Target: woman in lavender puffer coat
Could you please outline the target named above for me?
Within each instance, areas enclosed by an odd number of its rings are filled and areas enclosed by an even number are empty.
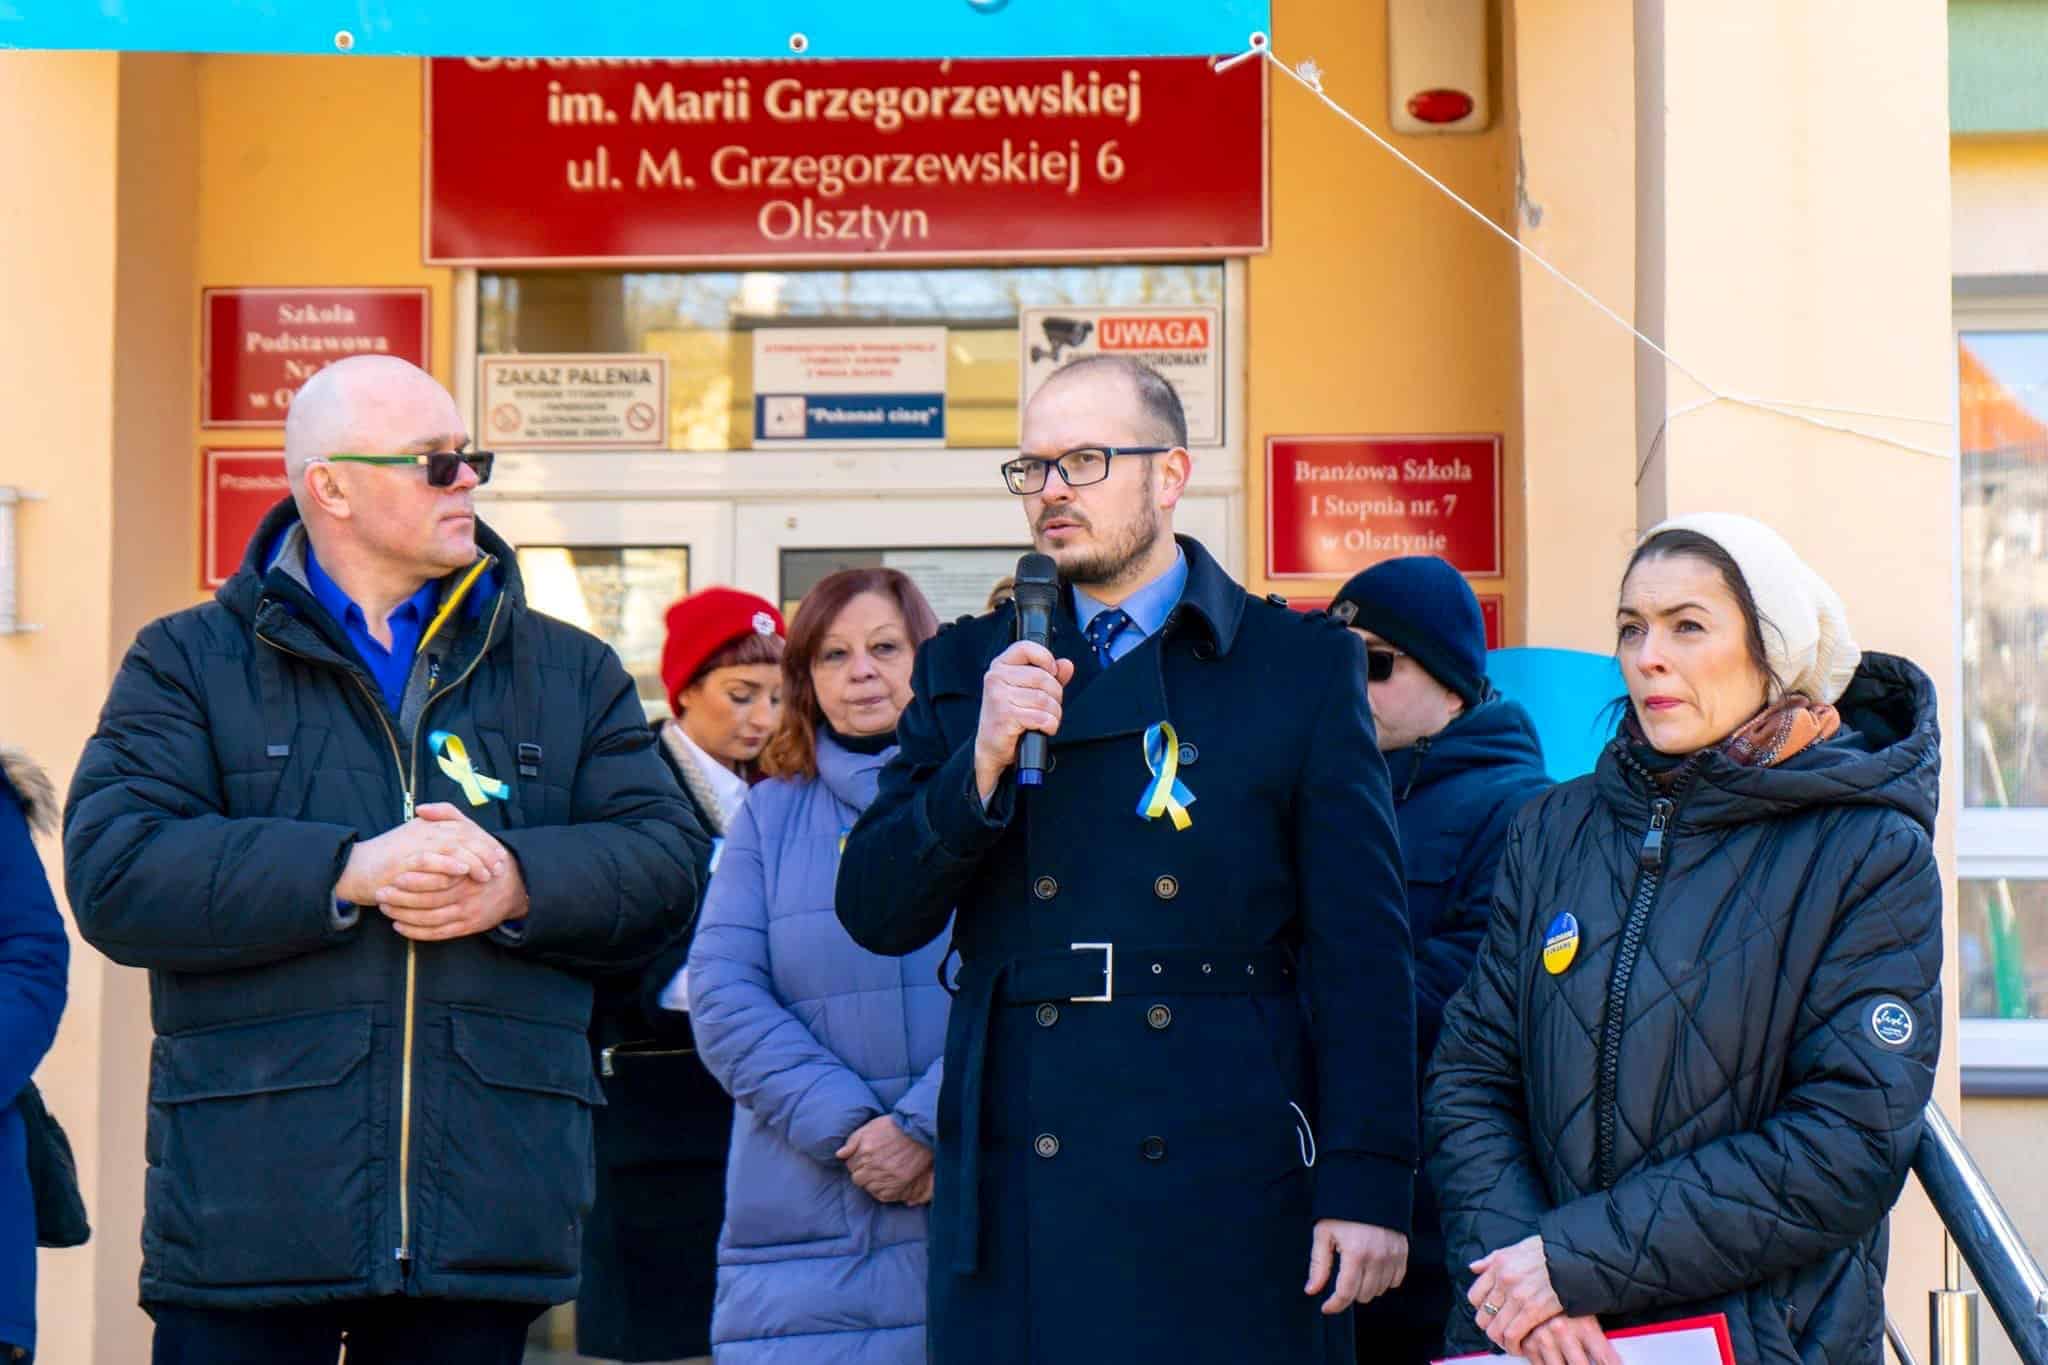
[[[827,1365],[925,1361],[926,1240],[936,1109],[949,999],[935,975],[943,943],[906,958],[877,957],[854,944],[834,914],[834,885],[843,838],[872,799],[906,701],[914,650],[937,629],[931,608],[907,578],[892,570],[848,570],[821,581],[795,618],[783,658],[785,706],[779,730],[763,758],[772,779],[756,787],[731,828],[689,954],[689,1001],[695,1038],[705,1064],[736,1101],[712,1334],[718,1365]]]

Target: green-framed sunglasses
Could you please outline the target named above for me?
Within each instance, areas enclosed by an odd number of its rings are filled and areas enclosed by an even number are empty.
[[[411,455],[332,454],[323,458],[328,462],[346,462],[385,466],[425,466],[429,486],[440,488],[450,487],[457,481],[459,468],[466,464],[475,472],[479,486],[489,482],[496,453],[489,451],[438,451]]]

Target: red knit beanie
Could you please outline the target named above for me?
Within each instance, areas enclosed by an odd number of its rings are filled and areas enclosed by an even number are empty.
[[[705,661],[734,641],[753,634],[785,636],[784,620],[773,604],[757,596],[729,588],[715,586],[690,595],[671,605],[666,615],[667,634],[663,650],[661,672],[672,713],[680,713],[679,694],[693,682]]]

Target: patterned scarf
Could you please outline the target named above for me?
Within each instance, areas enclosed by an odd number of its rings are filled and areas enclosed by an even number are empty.
[[[1775,767],[1799,753],[1834,736],[1840,730],[1840,716],[1833,706],[1817,703],[1800,694],[1788,694],[1768,706],[1727,738],[1693,755],[1665,755],[1653,750],[1631,706],[1621,726],[1622,735],[1658,786],[1669,791],[1707,753],[1719,751],[1740,767]]]
[[[716,837],[724,837],[741,804],[738,800],[728,804],[721,800],[717,789],[702,770],[698,756],[682,734],[680,724],[671,718],[662,725],[660,732],[662,742],[682,777],[685,785],[712,827],[709,832]]]

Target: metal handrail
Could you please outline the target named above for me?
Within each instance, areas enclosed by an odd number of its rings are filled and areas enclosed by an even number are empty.
[[[1906,1343],[1903,1334],[1888,1313],[1885,1318],[1885,1337],[1899,1365],[1919,1365]]]
[[[1929,1103],[1913,1165],[1922,1185],[2024,1365],[2048,1365],[2048,1277],[2034,1258],[1950,1122],[1936,1104]]]

